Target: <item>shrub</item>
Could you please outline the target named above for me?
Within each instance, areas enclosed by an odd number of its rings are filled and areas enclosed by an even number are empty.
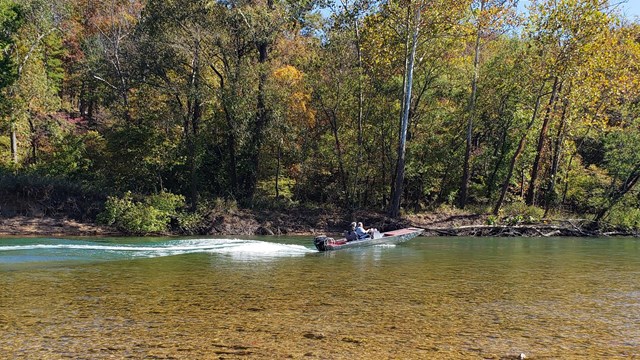
[[[113,226],[126,233],[140,235],[162,232],[167,230],[172,218],[176,218],[179,214],[178,209],[185,207],[185,201],[183,196],[170,193],[162,192],[158,194],[144,197],[140,200],[135,200],[131,192],[126,192],[123,197],[108,197],[105,206],[105,210],[99,214],[97,219],[99,223],[106,225]]]
[[[32,169],[23,170],[15,173],[8,168],[0,166],[0,214],[7,216],[23,215],[28,216],[46,216],[59,217],[64,216],[85,221],[95,219],[96,215],[101,209],[106,197],[99,189],[82,183],[69,181],[63,178],[52,178]]]
[[[626,207],[621,207],[617,206],[609,213],[608,220],[610,225],[614,227],[619,228],[626,230],[636,230],[640,229],[640,209],[636,208]]]
[[[238,210],[238,206],[237,201],[232,199],[216,198],[213,202],[213,204],[209,205],[215,212],[225,213],[228,212],[232,212]],[[205,205],[207,204],[202,204]]]
[[[488,225],[494,225],[498,224],[498,220],[497,216],[493,215],[489,215],[487,218],[486,223]]]
[[[520,202],[516,202],[505,205],[502,211],[503,217],[503,222],[504,222],[510,225],[513,225],[525,222],[534,222],[538,221],[542,218],[544,214],[544,210],[538,207],[534,206],[529,206],[524,203]]]
[[[603,170],[592,165],[587,168],[582,168],[572,169],[568,176],[569,181],[567,195],[567,202],[573,205],[575,210],[582,213],[594,213],[599,209],[607,202],[606,197],[606,190],[611,183],[611,177]]]
[[[199,210],[195,212],[183,212],[178,214],[176,218],[178,230],[183,234],[192,235],[203,233],[203,232],[207,227],[207,220],[206,213]]]

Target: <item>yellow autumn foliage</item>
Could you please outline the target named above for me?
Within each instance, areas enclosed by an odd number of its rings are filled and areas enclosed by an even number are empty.
[[[285,65],[273,71],[273,78],[280,87],[289,91],[286,95],[286,118],[290,121],[298,122],[300,121],[312,126],[315,122],[315,118],[316,112],[308,106],[311,100],[311,93],[304,85],[304,73],[299,70],[295,67],[291,65]]]

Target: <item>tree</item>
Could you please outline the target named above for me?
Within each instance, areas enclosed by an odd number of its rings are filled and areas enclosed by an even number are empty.
[[[14,37],[22,22],[22,12],[17,3],[9,0],[1,0],[0,3],[0,116],[3,118],[12,116],[13,110],[7,97],[8,88],[14,83],[18,76],[17,65],[15,61],[15,41]],[[17,135],[14,121],[10,121],[11,155],[12,163],[18,164]]]
[[[552,96],[540,130],[534,162],[532,167],[529,186],[526,197],[526,203],[532,205],[536,202],[536,189],[541,165],[541,161],[547,137],[547,133],[551,119],[556,114],[555,109],[556,104],[565,82],[576,73],[575,68],[587,58],[592,52],[584,50],[590,49],[589,44],[602,38],[601,34],[610,26],[610,19],[603,11],[607,1],[595,1],[577,2],[570,0],[565,1],[542,3],[537,8],[538,14],[532,18],[539,23],[534,24],[533,36],[548,68],[547,73],[553,79]]]
[[[413,6],[408,7],[407,26],[406,60],[402,101],[402,108],[400,120],[400,130],[395,179],[389,212],[390,217],[398,217],[400,212],[400,201],[403,189],[405,172],[405,163],[407,132],[409,119],[409,112],[410,108],[413,83],[413,75],[415,63],[415,59],[421,27],[421,14],[427,5],[424,2],[420,1]]]
[[[414,115],[425,92],[428,81],[424,83],[425,85],[414,100],[412,96],[415,66],[420,64],[426,55],[421,53],[420,56],[416,57],[419,47],[429,41],[455,33],[461,14],[460,10],[464,3],[460,1],[450,2],[426,1],[408,1],[402,11],[404,15],[401,27],[405,46],[404,67],[399,136],[394,180],[392,184],[392,194],[388,212],[390,216],[395,217],[399,216],[405,178],[407,135],[410,117]]]
[[[108,89],[116,97],[118,106],[114,108],[122,119],[130,123],[134,121],[130,102],[131,90],[136,86],[132,83],[134,79],[133,60],[135,53],[133,39],[133,34],[140,20],[143,6],[140,0],[116,0],[112,1],[102,0],[86,4],[83,10],[87,29],[87,60],[85,64],[89,69],[89,75]]]
[[[64,71],[61,64],[63,52],[59,24],[65,14],[58,7],[58,2],[46,2],[39,0],[31,0],[22,4],[22,11],[25,21],[23,25],[16,31],[13,55],[16,64],[15,83],[8,89],[7,96],[12,104],[11,114],[12,120],[12,153],[14,162],[17,163],[18,151],[17,138],[18,130],[24,122],[28,124],[28,135],[30,146],[30,163],[36,163],[38,158],[38,147],[48,127],[55,126],[48,117],[60,108],[60,99],[58,93],[60,89]]]
[[[468,193],[469,183],[471,176],[471,160],[472,144],[474,129],[474,119],[476,116],[476,105],[480,63],[480,58],[482,46],[481,42],[498,36],[514,23],[514,6],[515,4],[513,0],[476,0],[471,2],[471,8],[473,20],[473,24],[472,34],[475,39],[473,49],[473,69],[471,83],[471,90],[466,111],[467,122],[465,152],[463,166],[463,172],[460,189],[458,196],[458,207],[464,208],[468,200]]]

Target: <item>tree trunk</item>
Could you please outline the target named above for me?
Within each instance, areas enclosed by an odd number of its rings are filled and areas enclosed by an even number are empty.
[[[28,120],[30,132],[30,140],[31,154],[31,158],[29,162],[32,164],[36,164],[37,162],[37,136],[35,124],[33,120],[31,112],[29,112],[28,116]]]
[[[358,164],[363,164],[362,157],[364,140],[363,137],[363,128],[364,106],[363,70],[363,65],[360,34],[358,20],[355,20],[356,42],[358,65],[358,117],[357,121],[358,129]],[[362,199],[359,195],[361,193],[358,190],[361,184],[359,176],[354,176],[355,182],[355,191],[359,204]]]
[[[334,139],[338,162],[339,169],[338,169],[346,204],[349,208],[352,206],[349,200],[350,199],[350,195],[348,191],[348,182],[344,164],[343,155],[341,144],[339,137],[337,121],[335,110],[329,111],[325,110],[329,119]]]
[[[555,140],[553,157],[549,179],[548,191],[546,196],[544,217],[546,217],[556,197],[555,192],[556,178],[558,173],[559,165],[562,149],[562,144],[564,131],[566,123],[566,116],[569,103],[568,99],[565,99],[563,103],[562,113]]]
[[[220,100],[227,125],[228,131],[226,135],[227,145],[227,149],[229,153],[228,171],[230,178],[232,193],[232,195],[237,196],[239,195],[237,168],[237,143],[234,128],[234,120],[228,104],[228,99],[225,79],[221,72],[212,64],[208,66],[215,72],[219,79],[220,83],[219,89],[220,93]]]
[[[637,164],[625,181],[622,185],[612,191],[608,205],[600,210],[596,215],[593,222],[600,222],[611,209],[635,186],[640,178],[640,164]]]
[[[535,122],[543,95],[542,92],[546,83],[546,80],[539,89],[537,98],[533,113],[531,119],[528,124],[515,152],[511,159],[507,176],[503,184],[499,198],[493,210],[493,215],[498,215],[500,209],[504,201],[515,166],[517,160],[521,154],[524,149],[525,144],[528,133],[531,128]]]
[[[257,175],[259,170],[260,154],[264,137],[264,130],[268,121],[268,110],[266,104],[266,88],[267,74],[265,69],[261,69],[261,73],[259,79],[257,101],[257,108],[249,145],[249,168],[244,177],[243,196],[250,206],[253,202],[257,183]],[[268,59],[269,44],[265,42],[261,42],[257,44],[259,53],[259,67],[263,67],[266,63]]]
[[[277,151],[277,164],[276,169],[275,190],[275,198],[278,199],[280,195],[279,183],[280,169],[281,160],[282,142],[282,138],[281,140],[278,144]]]
[[[506,140],[511,124],[511,120],[503,127],[500,138],[500,142],[496,147],[494,151],[493,156],[498,158],[495,164],[487,182],[487,186],[486,193],[487,198],[491,198],[495,189],[495,183],[498,171],[501,167],[506,155],[507,151],[507,144]],[[497,118],[500,119],[503,117],[505,107],[509,97],[503,97],[500,108],[499,113]]]
[[[538,140],[536,154],[531,172],[530,181],[525,201],[529,205],[535,205],[536,184],[539,173],[540,163],[542,156],[547,135],[548,127],[554,105],[557,99],[558,93],[562,86],[559,82],[559,77],[555,75],[552,90],[552,94],[544,116],[542,126]]]
[[[199,194],[198,189],[198,182],[196,156],[197,148],[196,150],[197,139],[202,112],[200,94],[200,43],[198,39],[195,42],[195,50],[191,65],[192,69],[190,84],[190,91],[188,105],[187,122],[190,122],[191,132],[187,124],[185,127],[188,151],[188,159],[190,178],[190,205],[192,212],[197,209],[198,198]]]
[[[243,187],[243,198],[249,205],[253,204],[257,183],[260,161],[260,154],[264,138],[264,132],[269,120],[269,110],[266,104],[266,85],[268,77],[268,70],[265,68],[269,58],[270,41],[262,39],[255,42],[259,54],[258,61],[258,67],[260,71],[255,119],[251,133],[251,137],[249,141],[248,153],[249,167],[243,177],[244,182]],[[267,10],[272,12],[274,5],[273,0],[267,0]]]
[[[411,97],[415,57],[418,43],[418,38],[420,30],[420,23],[422,6],[418,6],[414,15],[413,31],[411,41],[411,47],[408,59],[407,58],[403,95],[401,123],[399,138],[398,154],[396,170],[395,180],[389,213],[390,217],[398,217],[400,212],[400,202],[403,191],[405,165],[406,145],[406,140],[409,117],[409,110],[411,106]]]
[[[12,161],[14,165],[17,165],[19,160],[18,155],[18,145],[16,127],[14,123],[12,123],[11,126],[11,135],[10,133],[11,141],[11,155]]]
[[[473,132],[473,123],[475,112],[477,92],[477,85],[479,74],[480,41],[481,39],[480,24],[476,30],[476,35],[474,51],[473,74],[471,85],[471,92],[468,103],[467,114],[468,118],[466,136],[466,146],[463,167],[463,174],[461,182],[460,191],[458,198],[458,206],[462,209],[465,207],[468,200],[468,189],[470,178],[470,163]],[[481,0],[480,5],[480,13],[484,11],[485,0]]]

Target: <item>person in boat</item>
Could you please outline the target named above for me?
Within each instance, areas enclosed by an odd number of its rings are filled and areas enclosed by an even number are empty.
[[[354,222],[352,222],[350,226],[350,230],[346,231],[345,232],[345,238],[347,241],[347,242],[355,240],[358,238],[356,232],[356,225],[358,225]]]
[[[370,238],[374,238],[374,233],[378,230],[373,228],[367,230],[363,228],[363,224],[362,222],[358,222],[355,232],[358,240],[368,239]]]

